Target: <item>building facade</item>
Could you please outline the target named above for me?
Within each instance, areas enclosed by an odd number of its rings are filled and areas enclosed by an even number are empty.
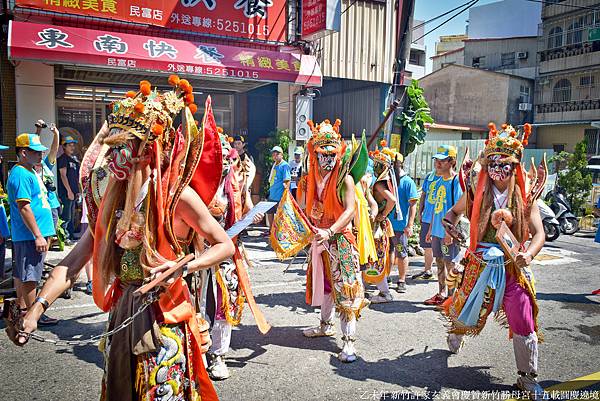
[[[500,38],[530,36],[537,36],[537,27],[540,22],[541,10],[543,1],[538,2],[518,0],[503,0],[487,4],[476,6],[470,8],[467,26],[467,34],[469,38],[477,39],[486,38]]]
[[[450,52],[460,49],[464,47],[464,41],[469,37],[465,34],[460,34],[456,35],[448,35],[440,36],[438,42],[436,42],[435,52],[435,56]]]
[[[600,1],[586,0],[577,1],[571,0],[554,0],[545,4],[542,9],[542,23],[540,27],[539,52],[539,72],[536,82],[535,109],[535,123],[539,143],[556,151],[573,151],[575,144],[587,138],[589,155],[600,155]]]
[[[507,122],[517,125],[530,121],[530,112],[520,109],[523,100],[520,94],[521,90],[533,93],[533,80],[518,76],[455,64],[450,64],[424,77],[420,82],[436,123],[430,127],[430,131],[435,139],[440,139],[445,137],[449,139],[478,139],[487,135],[488,130],[487,125],[491,120],[499,124]]]

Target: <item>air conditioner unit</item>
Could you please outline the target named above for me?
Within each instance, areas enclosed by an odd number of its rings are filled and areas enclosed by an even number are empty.
[[[527,59],[528,57],[528,52],[518,52],[517,54],[517,58],[520,59]]]
[[[518,106],[519,111],[531,111],[532,109],[532,104],[530,103],[519,103],[519,108]]]

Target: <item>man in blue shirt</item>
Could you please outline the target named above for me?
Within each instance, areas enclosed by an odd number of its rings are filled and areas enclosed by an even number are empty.
[[[18,300],[20,307],[30,308],[35,301],[36,287],[41,277],[48,246],[47,238],[55,235],[55,231],[50,207],[41,178],[35,173],[34,168],[42,162],[42,152],[48,150],[41,143],[38,135],[26,133],[18,136],[16,140],[16,151],[18,162],[9,173],[7,188],[10,206],[13,249],[13,256],[15,264],[13,275]],[[43,317],[39,324],[55,324],[57,320]]]
[[[281,199],[285,190],[289,187],[291,176],[291,170],[289,164],[284,160],[283,153],[283,149],[279,146],[274,146],[271,151],[274,162],[269,179],[270,186],[269,193],[269,201],[276,202],[278,203]],[[276,204],[268,213],[268,225],[271,226],[273,219],[273,215],[277,208]]]
[[[431,241],[427,241],[427,234],[429,231],[429,227],[432,221],[435,201],[434,196],[436,192],[436,187],[441,177],[440,176],[437,171],[432,171],[425,179],[421,187],[421,195],[419,203],[419,212],[421,228],[420,227],[419,243],[420,247],[424,249],[424,270],[421,272],[412,276],[413,279],[418,279],[429,280],[433,278],[432,269],[433,259],[433,255],[431,247]]]
[[[458,178],[454,170],[456,163],[457,152],[455,146],[443,145],[438,148],[437,152],[433,157],[436,171],[440,177],[435,188],[435,192],[428,193],[427,198],[434,200],[433,215],[425,241],[431,242],[432,251],[438,268],[438,278],[439,292],[424,302],[428,305],[439,305],[445,301],[447,294],[446,276],[455,265],[453,261],[459,253],[459,246],[445,230],[443,226],[442,221],[448,211],[462,196],[462,191]]]
[[[394,232],[394,236],[391,240],[391,266],[397,263],[399,274],[397,289],[398,293],[405,293],[406,289],[405,278],[409,263],[407,250],[408,246],[408,239],[413,235],[413,226],[417,208],[416,203],[418,199],[417,187],[413,180],[403,169],[403,155],[398,153],[395,164],[395,171],[398,190],[397,196],[401,211],[402,218],[398,220],[394,218],[396,216],[395,209],[389,216]]]

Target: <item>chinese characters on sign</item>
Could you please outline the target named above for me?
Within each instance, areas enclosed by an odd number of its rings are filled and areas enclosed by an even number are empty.
[[[301,5],[302,8],[301,13],[302,18],[301,25],[301,35],[304,40],[314,40],[333,32],[339,32],[341,23],[341,0],[302,0]]]
[[[169,72],[281,82],[290,82],[304,85],[321,86],[321,72],[315,58],[311,56],[281,52],[193,42],[183,40],[147,37],[125,33],[113,33],[82,28],[63,27],[11,21],[9,55],[10,59],[24,59],[71,64],[97,65],[105,67]]]
[[[160,26],[172,29],[179,29],[217,35],[277,42],[285,42],[287,38],[287,0],[282,0],[15,0],[16,12],[21,8],[33,8],[62,13],[88,16]]]

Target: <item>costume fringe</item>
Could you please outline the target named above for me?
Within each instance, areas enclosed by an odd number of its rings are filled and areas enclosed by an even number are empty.
[[[342,287],[341,292],[345,297],[352,298],[356,298],[360,291],[362,287],[358,281],[355,281],[352,285],[344,283]]]
[[[226,320],[230,325],[235,326],[239,325],[241,321],[243,306],[245,299],[243,295],[239,294],[236,302],[237,310],[234,317],[232,317],[230,312],[229,291],[226,286],[224,281],[219,272],[215,274],[219,287],[221,288],[222,296],[222,305],[221,309],[225,316]]]

